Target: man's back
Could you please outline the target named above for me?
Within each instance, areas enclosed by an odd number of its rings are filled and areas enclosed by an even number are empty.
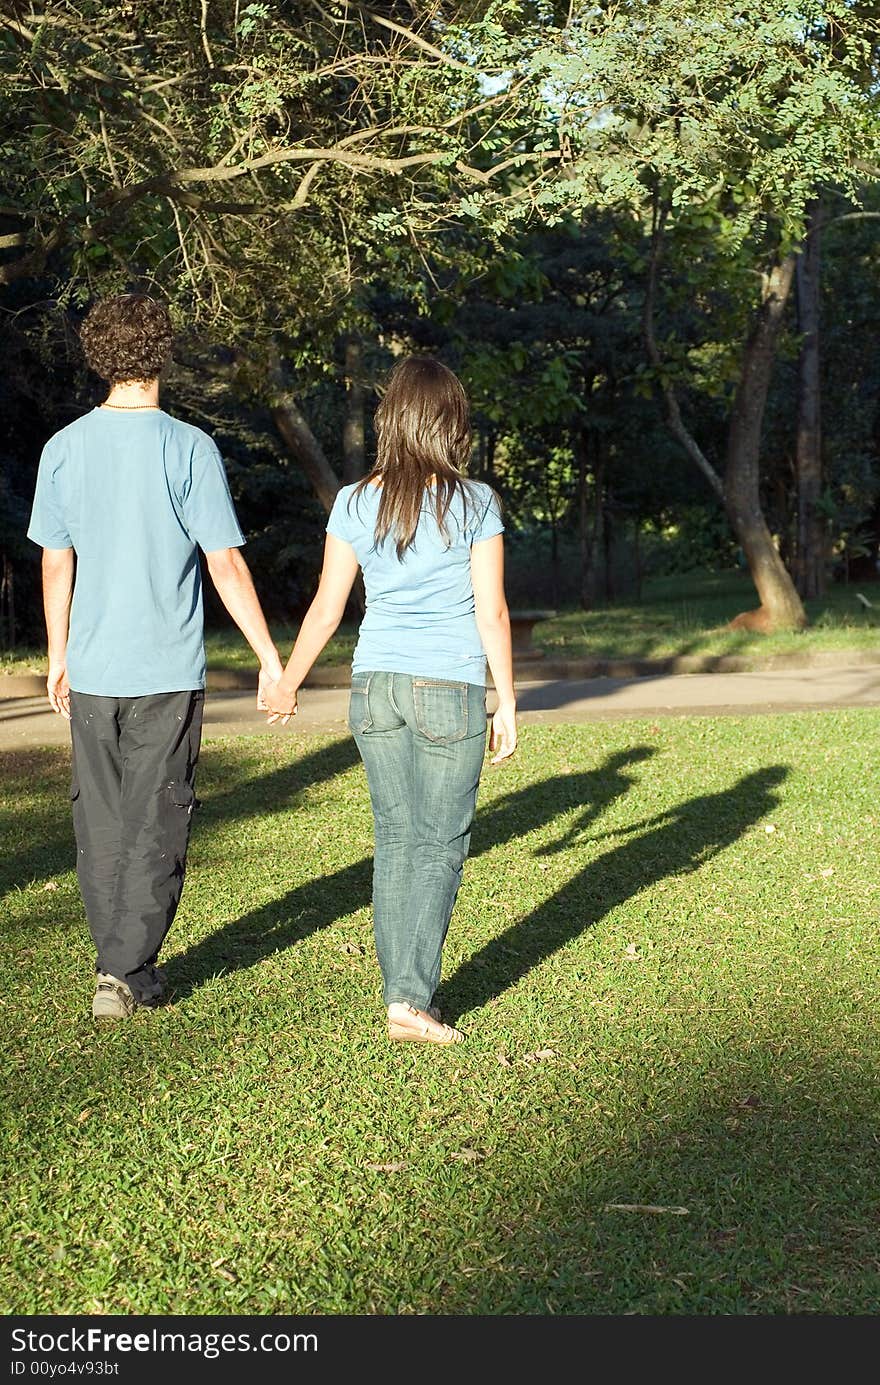
[[[99,406],[52,437],[44,449],[29,536],[47,548],[73,547],[78,558],[68,651],[68,677],[74,691],[105,696],[134,696],[201,688],[205,680],[201,578],[197,544],[206,552],[239,546],[245,541],[236,520],[220,455],[208,435],[156,408],[117,411]]]

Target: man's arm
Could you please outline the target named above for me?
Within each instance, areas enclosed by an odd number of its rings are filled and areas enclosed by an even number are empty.
[[[277,681],[282,673],[281,660],[270,634],[247,564],[238,548],[227,548],[207,553],[206,560],[211,579],[225,607],[253,650],[260,663],[257,703],[258,708],[264,709],[263,697],[266,686]]]
[[[43,548],[42,571],[44,609],[48,640],[49,669],[47,681],[47,692],[52,709],[70,721],[70,691],[66,667],[66,657],[74,574],[74,549],[69,547],[61,549]]]

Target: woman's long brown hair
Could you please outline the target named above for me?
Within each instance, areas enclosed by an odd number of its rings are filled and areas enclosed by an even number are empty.
[[[376,412],[377,460],[375,467],[359,485],[353,497],[356,502],[367,484],[381,482],[381,494],[375,532],[376,544],[393,535],[399,560],[414,541],[425,495],[429,487],[440,532],[447,538],[446,521],[450,506],[457,490],[467,507],[467,483],[461,471],[469,457],[471,442],[468,395],[454,373],[431,357],[408,357],[392,368],[382,400]]]

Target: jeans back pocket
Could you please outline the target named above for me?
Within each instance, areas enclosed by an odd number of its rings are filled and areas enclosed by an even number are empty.
[[[433,679],[413,679],[413,696],[415,721],[418,731],[430,741],[448,743],[458,741],[466,737],[468,729],[468,683]]]
[[[370,711],[369,698],[370,683],[372,675],[368,673],[352,673],[348,719],[349,729],[355,734],[365,733],[371,729],[373,722]]]

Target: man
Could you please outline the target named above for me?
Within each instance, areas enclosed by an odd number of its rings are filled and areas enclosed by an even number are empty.
[[[222,601],[260,660],[259,696],[283,671],[240,549],[244,542],[217,447],[204,432],[169,416],[159,406],[159,377],[171,354],[172,326],[165,306],[146,296],[132,293],[97,303],[82,324],[81,339],[88,365],[111,386],[105,402],[54,435],[42,452],[28,537],[43,547],[43,587],[49,651],[48,696],[53,709],[70,720],[73,751],[72,796],[79,882],[97,955],[97,980],[92,1009],[96,1019],[122,1019],[162,998],[165,980],[156,960],[181,898],[193,806],[195,770],[199,754],[206,673],[199,547]]]

